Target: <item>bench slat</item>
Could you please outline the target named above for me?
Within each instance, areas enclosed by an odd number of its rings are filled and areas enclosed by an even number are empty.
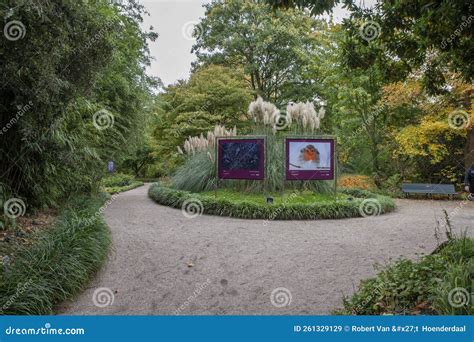
[[[453,184],[436,184],[414,183],[403,183],[402,186],[402,191],[406,193],[432,194],[441,194],[452,195],[456,194],[455,188]]]

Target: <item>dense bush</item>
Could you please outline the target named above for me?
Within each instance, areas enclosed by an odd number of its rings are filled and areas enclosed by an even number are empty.
[[[350,200],[346,199],[320,203],[316,202],[311,204],[295,203],[266,205],[247,201],[238,201],[238,202],[207,195],[202,195],[170,188],[162,186],[158,183],[154,183],[150,188],[148,194],[157,203],[177,208],[182,208],[186,201],[194,201],[202,203],[203,214],[226,216],[250,219],[302,220],[323,219],[331,219],[353,217],[361,216],[360,206],[363,198],[375,198],[380,205],[380,213],[385,213],[393,210],[395,206],[392,200],[387,197],[375,195],[369,192],[363,191],[357,192],[358,196],[354,196],[355,192],[348,191],[348,194],[358,198]]]
[[[129,184],[124,186],[120,186],[104,187],[103,190],[108,193],[110,194],[114,194],[131,190],[141,186],[144,184],[142,181],[133,181]]]
[[[368,190],[372,190],[376,188],[376,186],[373,179],[370,176],[354,174],[356,175],[345,175],[341,176],[338,180],[338,186],[345,188],[355,188]]]
[[[104,187],[121,187],[129,185],[133,182],[134,177],[130,175],[119,173],[117,173],[103,178],[101,181],[101,185]]]
[[[12,256],[10,266],[0,269],[0,308],[3,314],[22,314],[31,315],[52,314],[54,305],[80,292],[106,259],[110,244],[110,233],[100,214],[99,210],[105,199],[93,199],[82,197],[74,200],[65,207],[52,228],[40,234],[34,245],[26,247]]]
[[[0,90],[0,167],[1,181],[13,196],[25,199],[28,209],[48,205],[58,205],[68,193],[95,192],[107,160],[112,158],[118,162],[123,159],[136,142],[142,130],[147,112],[142,108],[150,100],[153,81],[145,73],[145,66],[149,61],[147,39],[155,36],[142,31],[140,25],[143,7],[133,0],[124,5],[116,4],[106,1],[83,1],[69,0],[47,1],[24,1],[8,0],[2,1],[3,9],[10,9],[5,16],[5,22],[19,21],[24,27],[24,37],[16,40],[0,39],[0,49],[2,56],[0,71],[3,79],[8,80]]]
[[[463,288],[470,294],[474,292],[473,284],[474,274],[474,239],[464,237],[457,239],[452,239],[438,252],[424,257],[418,262],[403,258],[391,265],[382,268],[375,278],[368,279],[361,282],[359,289],[352,297],[344,299],[344,309],[338,313],[354,315],[375,315],[387,313],[394,314],[443,314],[448,315],[459,314],[463,315],[474,314],[474,307],[470,302],[457,308],[450,304],[448,299],[451,291],[457,288]]]

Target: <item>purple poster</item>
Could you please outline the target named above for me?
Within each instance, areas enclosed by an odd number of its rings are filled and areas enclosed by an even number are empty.
[[[304,138],[300,139],[286,138],[286,180],[333,180],[335,175],[334,172],[334,139],[322,139]]]
[[[258,180],[264,180],[264,175],[265,160],[264,153],[264,139],[218,139],[218,179],[235,179]]]

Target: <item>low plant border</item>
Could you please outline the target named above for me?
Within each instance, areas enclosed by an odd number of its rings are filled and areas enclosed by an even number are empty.
[[[377,195],[365,190],[351,189],[342,189],[341,192],[353,197],[352,200],[336,201],[329,203],[321,203],[307,204],[295,203],[262,205],[247,201],[232,202],[226,199],[216,198],[212,196],[169,188],[154,182],[150,187],[148,193],[150,198],[159,204],[181,209],[187,211],[187,206],[191,206],[193,216],[197,210],[198,214],[202,214],[251,219],[280,220],[304,220],[327,219],[338,219],[354,217],[369,216],[386,213],[395,210],[395,205],[392,199],[386,196]]]
[[[434,252],[417,260],[413,260],[403,257],[386,265],[376,265],[377,275],[361,281],[357,290],[352,295],[343,297],[343,307],[332,312],[337,315],[381,315],[386,314],[409,315],[474,315],[474,309],[472,299],[474,292],[474,285],[472,281],[474,274],[474,239],[469,237],[464,233],[460,236],[454,236],[450,226],[446,240],[437,246]]]
[[[38,234],[36,241],[32,246],[25,247],[17,253],[11,257],[11,261],[0,270],[0,314],[13,315],[44,315],[53,313],[55,305],[80,293],[92,277],[100,268],[106,259],[111,243],[110,232],[101,215],[96,215],[101,209],[104,204],[105,199],[103,195],[101,198],[76,197],[62,209],[52,228]]]
[[[145,184],[141,181],[134,181],[130,184],[122,187],[104,187],[103,190],[104,191],[110,194],[115,194],[131,190],[139,187],[144,185]]]

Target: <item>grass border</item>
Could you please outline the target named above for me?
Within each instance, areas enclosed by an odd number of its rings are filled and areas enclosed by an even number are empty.
[[[131,190],[139,187],[144,185],[144,182],[134,180],[136,181],[132,181],[132,183],[128,185],[120,187],[103,187],[102,190],[110,194],[115,194]]]
[[[52,228],[38,234],[36,241],[32,246],[27,246],[11,257],[11,264],[0,271],[0,313],[10,315],[42,315],[54,313],[55,305],[80,293],[106,260],[111,244],[110,232],[105,222],[100,214],[106,198],[102,196],[98,198],[79,197],[72,200],[61,210]]]
[[[175,208],[182,209],[191,203],[197,205],[199,213],[210,215],[224,216],[248,219],[285,220],[304,220],[327,219],[338,219],[363,216],[360,209],[365,199],[374,199],[379,206],[379,214],[387,213],[395,209],[395,205],[392,199],[386,196],[378,195],[365,190],[349,189],[342,189],[341,192],[354,197],[351,201],[348,200],[336,201],[332,203],[318,203],[308,204],[292,203],[284,204],[262,205],[246,201],[233,202],[225,199],[221,199],[206,195],[179,190],[163,186],[158,183],[153,183],[148,190],[149,197],[157,203]]]

